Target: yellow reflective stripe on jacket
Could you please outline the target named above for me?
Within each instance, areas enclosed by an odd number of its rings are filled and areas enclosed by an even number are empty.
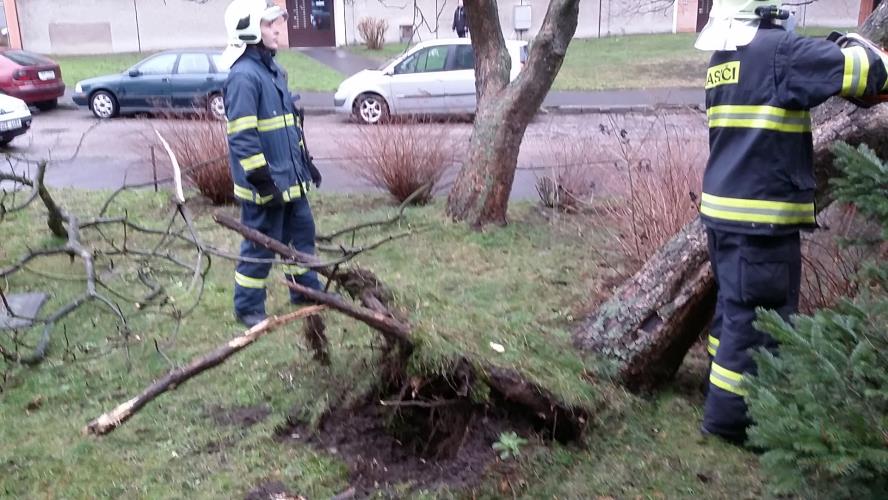
[[[848,96],[859,97],[864,95],[866,89],[870,65],[867,51],[864,47],[858,46],[841,49],[844,56],[844,70],[842,87],[840,93],[843,96]]]
[[[302,275],[307,273],[311,270],[297,265],[286,264],[282,266],[282,268],[285,274],[290,275],[297,276]]]
[[[308,191],[308,183],[304,183],[300,186],[299,184],[292,186],[287,190],[282,193],[284,201],[290,201],[302,197],[303,193]]]
[[[296,123],[294,115],[291,113],[288,114],[266,119],[258,120],[257,128],[261,132],[267,132],[283,128],[286,126],[292,126]]]
[[[269,195],[268,196],[260,197],[257,195],[250,189],[234,184],[234,193],[235,197],[241,199],[253,202],[257,204],[263,204],[268,202],[272,200],[273,196]]]
[[[883,66],[887,74],[888,72],[888,54],[882,51],[879,51],[878,55]],[[880,92],[884,93],[888,88],[888,79],[887,77]]]
[[[249,115],[227,122],[227,131],[228,135],[232,135],[241,131],[257,127],[258,119],[256,115]]]
[[[236,184],[234,186],[234,194],[236,198],[252,202],[260,205],[267,203],[273,199],[272,195],[260,197],[250,189]],[[285,202],[288,202],[302,197],[303,193],[308,191],[309,183],[303,183],[300,190],[300,184],[292,186],[285,191],[282,192],[282,197]]]
[[[240,160],[240,164],[244,171],[248,171],[257,169],[267,165],[266,159],[263,153],[260,153]]]
[[[235,272],[235,280],[236,284],[242,287],[247,288],[260,289],[265,288],[267,278],[255,278],[244,275],[238,272]]]
[[[765,129],[793,133],[811,132],[811,119],[809,111],[791,110],[763,105],[721,105],[710,107],[707,111],[710,128],[728,127]]]
[[[702,214],[712,218],[738,222],[777,224],[815,224],[815,214],[814,203],[796,203],[721,197],[703,193],[700,210]]]
[[[720,340],[714,337],[710,334],[708,337],[708,345],[707,350],[711,356],[715,356],[717,352],[718,348],[720,344]]]
[[[743,374],[729,370],[713,362],[710,374],[710,382],[717,387],[740,396],[747,396],[746,390],[740,387],[743,380]]]

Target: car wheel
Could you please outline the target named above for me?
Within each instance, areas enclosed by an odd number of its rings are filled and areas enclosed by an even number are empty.
[[[359,96],[355,103],[353,112],[356,118],[363,123],[368,124],[376,124],[388,120],[389,116],[389,108],[385,100],[377,94],[368,94],[370,93]]]
[[[54,109],[58,106],[58,99],[52,99],[50,100],[42,101],[35,103],[37,108],[42,111],[46,111]]]
[[[96,117],[102,119],[106,119],[111,118],[117,115],[119,111],[119,106],[115,97],[109,92],[103,90],[94,93],[90,99],[90,108]]]
[[[223,120],[226,118],[225,113],[224,100],[222,94],[214,94],[209,97],[207,105],[208,111],[211,117],[218,120]]]

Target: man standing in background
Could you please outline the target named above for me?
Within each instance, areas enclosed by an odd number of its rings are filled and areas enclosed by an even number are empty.
[[[457,33],[458,37],[463,38],[465,37],[468,29],[468,24],[465,9],[462,0],[458,0],[457,4],[458,4],[454,14],[452,29]]]

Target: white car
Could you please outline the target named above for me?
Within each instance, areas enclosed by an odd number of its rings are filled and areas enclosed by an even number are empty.
[[[0,93],[0,147],[8,145],[14,138],[27,132],[31,126],[32,116],[28,106],[23,100],[4,94]]]
[[[338,113],[353,115],[362,123],[375,124],[395,115],[472,114],[476,109],[476,97],[473,48],[467,38],[432,40],[420,43],[378,70],[364,70],[350,77],[341,83],[334,97],[334,106]],[[527,58],[527,42],[509,40],[506,45],[512,61],[510,79],[515,80]]]

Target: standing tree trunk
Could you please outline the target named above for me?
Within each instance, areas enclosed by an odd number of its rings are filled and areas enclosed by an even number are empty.
[[[447,213],[455,220],[468,222],[472,227],[480,228],[488,224],[504,225],[507,221],[506,213],[521,143],[527,127],[546,96],[562,63],[570,41],[576,30],[580,0],[551,0],[541,28],[534,40],[525,66],[515,81],[510,83],[511,61],[500,26],[496,0],[465,0],[470,25],[475,61],[476,93],[478,97],[478,104],[467,162],[460,172],[448,198]]]
[[[574,342],[579,349],[601,355],[616,362],[620,381],[631,389],[650,389],[667,380],[677,371],[685,355],[711,318],[716,290],[707,256],[706,237],[702,224],[697,220],[688,225],[649,260],[637,274],[622,284],[607,301],[581,323],[574,332]],[[882,157],[888,156],[888,105],[880,105],[867,109],[860,109],[839,98],[834,98],[815,110],[814,151],[814,170],[819,189],[817,199],[818,208],[826,208],[830,201],[829,179],[837,176],[831,146],[836,140],[855,144],[866,143]],[[883,3],[867,20],[859,32],[881,46],[888,42],[888,3]]]

